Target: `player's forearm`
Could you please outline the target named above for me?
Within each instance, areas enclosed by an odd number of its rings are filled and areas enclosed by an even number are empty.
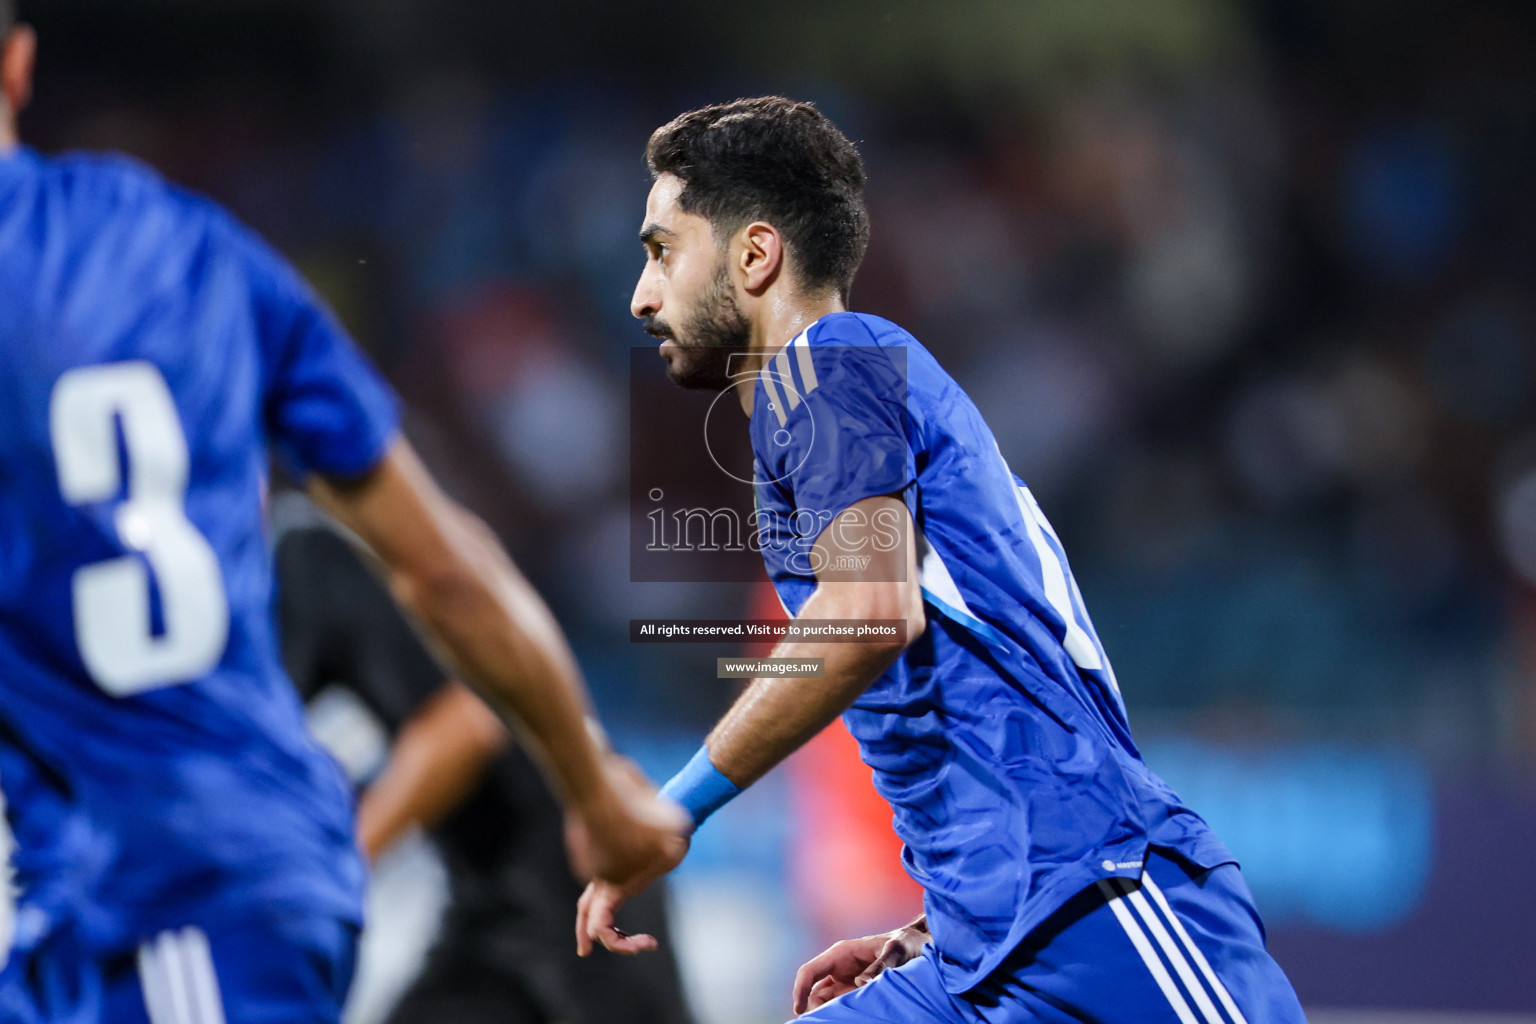
[[[813,547],[812,565],[818,566],[818,587],[800,610],[800,619],[905,620],[906,635],[888,643],[784,643],[773,651],[778,658],[823,659],[824,675],[816,678],[764,678],[754,680],[709,736],[705,745],[664,787],[662,792],[689,812],[695,827],[831,722],[881,676],[924,631],[926,623],[910,514],[898,494],[869,497],[847,508],[820,534]],[[851,571],[843,554],[863,552]],[[892,526],[903,543],[890,544]]]
[[[886,671],[923,629],[919,603],[914,622],[909,602],[887,606],[870,603],[880,593],[860,584],[822,584],[801,610],[800,617],[808,619],[852,619],[907,618],[909,636],[896,643],[782,643],[773,650],[773,658],[824,659],[824,676],[816,678],[759,678],[752,682],[707,738],[710,759],[718,770],[739,787],[746,788],[823,729]]]
[[[418,620],[460,677],[486,693],[529,737],[531,750],[551,772],[565,802],[580,807],[615,798],[601,768],[599,752],[586,729],[587,700],[575,661],[547,607],[515,568],[484,524],[442,494],[404,439],[397,439],[378,467],[363,480],[345,484],[316,480],[310,490],[318,502],[366,542],[382,564],[392,594]]]
[[[359,844],[371,861],[397,841],[413,826],[432,828],[459,804],[479,779],[488,763],[508,744],[506,731],[493,712],[472,691],[452,683],[426,704],[401,731],[385,769],[365,793],[358,808],[357,829]]]
[[[711,762],[739,788],[747,788],[833,721],[894,661],[900,652],[883,647],[876,652],[835,650],[853,645],[819,645],[797,644],[776,648],[773,656],[798,659],[825,657],[826,675],[822,678],[756,678],[710,734],[707,743]]]
[[[579,805],[606,792],[597,757],[585,725],[589,709],[576,662],[545,603],[494,545],[468,537],[462,542],[473,549],[462,553],[457,572],[439,574],[425,580],[406,577],[390,580],[396,594],[438,640],[456,671],[513,714],[511,718],[532,742],[533,750],[552,772],[567,803]]]

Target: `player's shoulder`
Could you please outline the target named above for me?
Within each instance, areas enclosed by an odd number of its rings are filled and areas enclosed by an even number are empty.
[[[917,345],[916,340],[902,328],[882,318],[863,313],[839,312],[823,317],[785,347],[777,361],[798,372],[808,392],[824,388],[835,390],[851,387],[886,389],[905,379],[909,347]]]
[[[63,183],[77,188],[110,190],[133,196],[149,195],[169,184],[156,170],[134,157],[118,152],[76,150],[41,158],[40,162],[47,172]]]
[[[894,408],[904,410],[907,394],[904,339],[912,337],[890,322],[864,314],[841,312],[824,316],[781,348],[760,371],[757,378],[765,399],[754,408],[754,430],[771,430],[793,426],[795,421],[833,416],[823,422],[851,427],[865,420],[888,424]],[[758,408],[773,411],[773,416],[756,412]]]
[[[233,217],[214,201],[190,189],[170,181],[155,169],[135,158],[121,153],[89,151],[73,151],[39,160],[50,187],[80,215],[89,218],[107,218],[127,216],[154,217],[162,228],[192,228],[224,232],[233,225]]]
[[[804,332],[808,344],[813,347],[846,347],[884,349],[917,344],[916,339],[899,325],[876,315],[850,311],[842,311],[823,316]]]
[[[62,190],[85,199],[101,199],[135,203],[176,202],[179,197],[174,186],[150,166],[126,154],[92,151],[72,151],[39,160],[44,173]]]

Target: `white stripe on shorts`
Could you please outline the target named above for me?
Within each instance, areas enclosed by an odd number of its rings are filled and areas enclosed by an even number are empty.
[[[1122,900],[1120,892],[1106,880],[1101,880],[1096,884],[1104,894],[1108,904],[1182,1024],[1198,1024],[1183,995],[1179,990],[1140,926]]]
[[[151,1024],[226,1024],[215,970],[206,934],[196,927],[187,927],[176,931],[167,930],[140,946],[138,954],[139,975]]]
[[[1227,1024],[1218,1012],[1209,995],[1197,979],[1183,951],[1166,930],[1142,892],[1124,879],[1116,879],[1115,882],[1135,909],[1183,983],[1185,990],[1191,994],[1207,1024]]]
[[[1248,1024],[1244,1016],[1198,946],[1194,943],[1181,922],[1173,912],[1165,897],[1148,873],[1143,872],[1143,884],[1171,924],[1175,932],[1186,947],[1195,963],[1235,1024]]]
[[[1245,1017],[1148,872],[1144,872],[1139,884],[1123,878],[1102,880],[1098,883],[1120,923],[1183,1024],[1197,1024],[1183,993],[1191,995],[1205,1024],[1247,1024]],[[1167,959],[1183,984],[1183,992],[1169,974],[1162,958]],[[1226,1012],[1224,1017],[1211,998],[1212,992]],[[1194,969],[1207,983],[1203,986]],[[1126,904],[1135,909],[1134,917]]]

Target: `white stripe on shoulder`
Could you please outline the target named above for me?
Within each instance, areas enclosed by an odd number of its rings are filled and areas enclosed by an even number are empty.
[[[801,401],[801,396],[795,386],[792,372],[786,349],[781,348],[772,361],[773,373],[777,373],[779,377],[779,382],[782,388],[790,410],[797,408]]]
[[[1182,1024],[1198,1024],[1186,1001],[1131,912],[1125,905],[1120,893],[1106,880],[1101,880],[1096,883],[1105,896],[1108,904],[1157,984]]]
[[[1148,872],[1143,872],[1143,884],[1168,920],[1177,935],[1187,949],[1191,957],[1235,1024],[1247,1024],[1246,1019],[1202,952],[1189,935],[1187,931]]]
[[[787,412],[773,379],[774,375],[770,369],[765,367],[758,375],[763,385],[771,406],[776,415],[781,427],[787,425]]]
[[[1193,997],[1196,1004],[1208,1024],[1227,1024],[1220,1015],[1205,988],[1201,985],[1182,950],[1169,934],[1139,888],[1124,879],[1116,879],[1117,882],[1174,969],[1185,988]]]
[[[791,344],[795,349],[804,391],[807,395],[819,385],[809,345],[808,329],[797,336]]]

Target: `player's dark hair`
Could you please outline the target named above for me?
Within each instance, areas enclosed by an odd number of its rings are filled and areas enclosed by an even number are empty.
[[[678,202],[683,210],[710,219],[717,239],[725,239],[753,220],[765,220],[779,230],[802,283],[813,289],[836,288],[845,300],[867,247],[870,227],[862,193],[866,178],[858,150],[814,105],[774,95],[703,107],[683,114],[653,132],[645,152],[651,175],[673,174],[685,183]]]

